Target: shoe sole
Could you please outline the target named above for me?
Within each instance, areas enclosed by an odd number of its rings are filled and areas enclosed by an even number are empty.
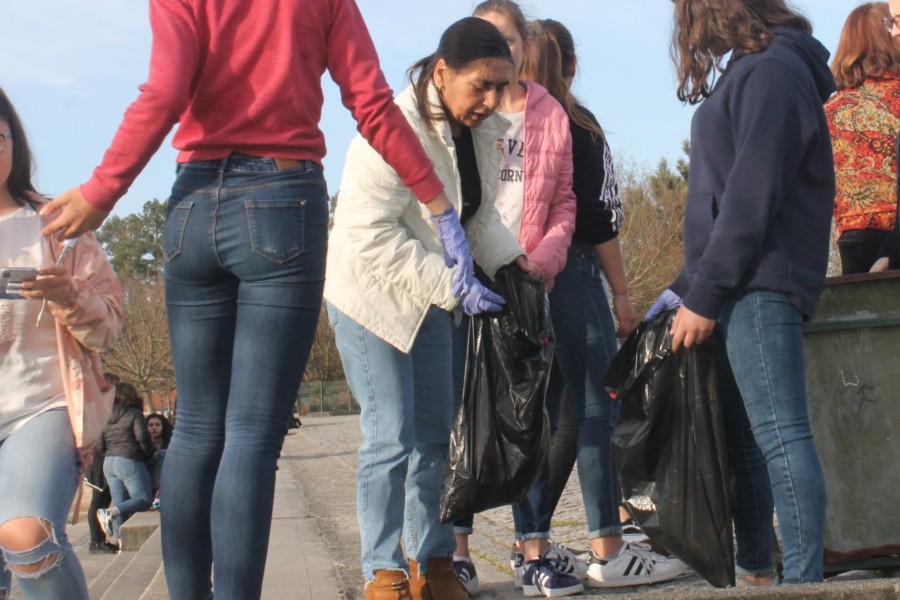
[[[565,588],[559,588],[551,590],[547,590],[541,591],[538,586],[528,585],[523,585],[523,592],[525,597],[548,597],[548,598],[569,596],[583,593],[584,589],[584,585],[579,583],[578,585]]]
[[[594,588],[603,588],[628,587],[654,584],[671,581],[677,579],[685,574],[685,570],[676,574],[653,576],[642,575],[601,581],[593,578],[589,575],[585,583],[587,587]]]

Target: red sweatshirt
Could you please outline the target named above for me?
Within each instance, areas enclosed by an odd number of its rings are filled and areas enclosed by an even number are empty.
[[[110,210],[151,158],[175,123],[180,123],[172,144],[179,150],[178,162],[219,159],[236,152],[250,155],[308,160],[320,163],[326,151],[323,133],[318,128],[323,100],[320,80],[326,68],[340,88],[343,102],[357,120],[359,131],[386,160],[420,201],[428,201],[444,189],[419,141],[393,101],[393,95],[381,71],[374,45],[354,0],[254,0],[246,2],[231,0],[150,0],[150,13],[153,41],[148,81],[140,87],[141,94],[129,107],[109,149],[90,180],[80,187],[84,196],[94,207]]]

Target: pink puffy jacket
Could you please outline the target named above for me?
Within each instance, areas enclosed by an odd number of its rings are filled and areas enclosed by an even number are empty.
[[[522,219],[518,240],[527,254],[529,261],[542,269],[548,291],[552,288],[555,277],[565,266],[567,253],[574,232],[576,201],[572,187],[573,179],[572,145],[568,118],[562,106],[539,84],[526,80],[527,94],[525,113],[524,194]]]

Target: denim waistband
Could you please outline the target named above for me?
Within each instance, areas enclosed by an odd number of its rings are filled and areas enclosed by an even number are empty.
[[[261,157],[236,153],[220,159],[201,161],[192,161],[178,164],[178,172],[185,168],[223,172],[280,172],[275,158],[270,157]],[[301,172],[323,171],[322,166],[311,160],[302,160],[298,166],[289,170]]]

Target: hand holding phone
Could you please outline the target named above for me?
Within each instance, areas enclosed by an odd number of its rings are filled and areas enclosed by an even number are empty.
[[[26,281],[32,281],[36,280],[38,273],[37,268],[25,267],[3,267],[0,271],[0,293],[4,294],[13,293],[18,293],[22,288],[22,283]]]

